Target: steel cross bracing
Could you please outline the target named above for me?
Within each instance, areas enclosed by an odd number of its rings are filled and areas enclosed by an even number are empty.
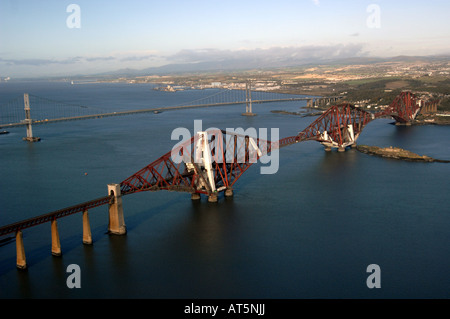
[[[391,117],[395,119],[399,123],[409,123],[415,119],[421,108],[416,97],[413,93],[409,92],[403,92],[398,96],[394,100],[385,110],[378,113],[376,115],[377,118],[384,117]]]
[[[144,191],[150,191],[165,190],[209,194],[231,188],[244,172],[261,157],[268,154],[275,148],[280,148],[298,142],[295,136],[282,139],[274,143],[261,139],[222,130],[211,130],[206,132],[200,132],[189,140],[180,144],[150,164],[126,179],[121,184],[121,194],[127,194]]]
[[[300,141],[315,140],[329,147],[345,147],[354,144],[365,126],[375,118],[373,114],[358,108],[350,104],[339,104],[331,107],[318,118],[310,125],[301,132],[299,133],[298,138]]]

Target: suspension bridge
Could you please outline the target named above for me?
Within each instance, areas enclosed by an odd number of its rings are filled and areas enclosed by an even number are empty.
[[[39,138],[33,136],[32,126],[67,121],[94,119],[116,116],[132,115],[142,113],[159,113],[164,111],[168,111],[193,108],[199,108],[232,105],[245,104],[245,111],[241,115],[253,116],[257,114],[253,112],[252,105],[257,103],[280,102],[308,100],[312,100],[312,98],[302,96],[262,91],[252,91],[251,86],[248,82],[244,90],[234,90],[226,89],[196,100],[169,106],[161,106],[129,110],[108,109],[97,107],[67,103],[37,96],[25,93],[23,97],[19,97],[0,105],[0,128],[9,128],[21,126],[26,126],[27,132],[27,136],[23,139],[32,142],[39,141]],[[327,98],[328,101],[335,101],[337,98]]]
[[[366,125],[377,119],[390,118],[401,124],[411,123],[423,107],[429,107],[410,92],[402,92],[388,107],[377,113],[371,113],[347,103],[333,105],[307,127],[294,136],[286,137],[276,141],[271,141],[218,129],[198,133],[190,139],[178,145],[171,150],[118,184],[109,184],[106,196],[8,225],[0,227],[0,236],[15,234],[17,259],[16,268],[23,269],[27,268],[22,230],[47,222],[51,222],[52,246],[52,254],[57,256],[62,254],[57,225],[57,219],[77,213],[83,212],[83,244],[92,244],[89,222],[88,209],[108,204],[109,217],[108,228],[109,233],[119,235],[127,234],[122,203],[123,196],[141,192],[167,190],[191,194],[191,200],[200,200],[202,195],[208,196],[208,202],[217,202],[220,193],[227,197],[233,196],[233,186],[245,172],[262,157],[276,150],[305,141],[318,141],[329,151],[334,148],[344,152],[346,148],[355,146],[358,138]]]

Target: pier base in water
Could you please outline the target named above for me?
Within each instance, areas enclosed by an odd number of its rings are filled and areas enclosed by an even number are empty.
[[[200,194],[198,193],[192,193],[191,196],[191,200],[200,200],[201,198]]]
[[[208,202],[217,202],[218,200],[217,194],[213,193],[209,195],[208,198]]]
[[[227,188],[224,193],[225,197],[232,197],[233,195],[233,189],[231,188]]]
[[[41,138],[37,137],[24,137],[23,140],[29,142],[37,142],[41,140]]]

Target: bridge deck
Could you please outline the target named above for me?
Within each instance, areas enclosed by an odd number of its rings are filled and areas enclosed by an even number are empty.
[[[28,219],[11,224],[6,226],[0,227],[0,236],[7,235],[27,228],[51,221],[51,220],[59,218],[87,210],[110,203],[112,196],[106,196],[65,208],[49,213]]]
[[[158,112],[176,110],[193,108],[212,107],[231,105],[245,104],[247,101],[239,101],[235,102],[212,103],[208,104],[186,105],[177,106],[161,107],[143,109],[122,111],[112,112],[78,116],[57,118],[55,119],[50,119],[35,121],[32,122],[33,125],[47,124],[64,121],[83,120],[107,117],[116,116],[120,116],[144,113]],[[310,98],[287,98],[285,99],[279,99],[257,100],[252,100],[252,103],[256,104],[260,103],[279,102],[294,101],[307,100]],[[0,124],[0,128],[8,128],[21,126],[25,126],[27,124],[24,122],[20,122],[18,123]]]

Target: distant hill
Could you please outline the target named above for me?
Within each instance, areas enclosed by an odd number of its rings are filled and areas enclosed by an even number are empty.
[[[319,60],[292,61],[286,60],[274,60],[261,58],[249,59],[231,59],[219,61],[210,61],[193,63],[175,64],[169,64],[158,67],[152,67],[139,70],[135,69],[124,69],[98,74],[98,76],[134,76],[157,75],[168,75],[178,73],[203,72],[249,70],[259,69],[263,70],[268,69],[305,66],[306,65],[317,65],[340,64],[344,65],[363,64],[361,65],[388,62],[414,62],[421,61],[426,62],[441,61],[450,61],[450,56],[397,56],[389,58],[365,57],[358,57],[333,60],[317,59]]]

